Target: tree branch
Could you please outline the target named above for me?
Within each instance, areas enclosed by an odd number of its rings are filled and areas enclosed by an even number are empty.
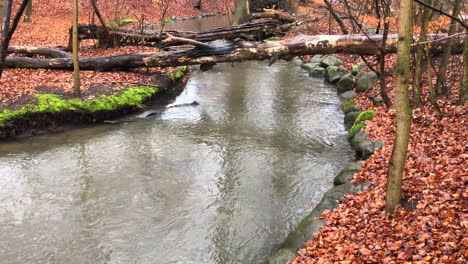
[[[442,10],[432,6],[428,4],[421,0],[412,0],[414,1],[421,5],[425,6],[427,8],[434,10],[434,11],[439,13],[450,18],[454,21],[458,22],[459,24],[467,30],[468,30],[468,25],[461,20],[461,19],[454,16]]]

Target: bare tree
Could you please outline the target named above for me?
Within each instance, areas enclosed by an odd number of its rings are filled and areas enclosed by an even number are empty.
[[[421,93],[422,64],[426,46],[427,48],[427,43],[423,43],[427,41],[428,26],[430,19],[432,15],[433,10],[423,6],[421,6],[421,30],[419,40],[420,44],[417,46],[417,50],[414,69],[413,82],[413,107],[418,107],[422,104]],[[432,5],[434,0],[429,0],[428,4]]]
[[[443,94],[448,95],[449,91],[446,85],[445,85],[447,77],[446,77],[448,66],[449,60],[451,56],[453,41],[452,37],[447,43],[447,45],[443,53],[441,63],[438,74],[437,82],[435,88],[438,95]],[[462,0],[456,0],[453,7],[452,16],[457,17],[460,11]],[[457,29],[457,25],[456,21],[452,19],[451,23],[449,27],[448,35],[451,36],[455,34]]]
[[[467,30],[467,35],[465,36],[464,45],[464,52],[463,56],[464,66],[463,65],[464,71],[462,83],[460,89],[459,104],[462,105],[466,103],[468,99],[468,32]]]
[[[10,23],[12,8],[13,0],[6,0],[5,7],[5,11],[2,23],[2,33],[0,49],[0,79],[3,72],[4,65],[6,58],[9,45],[12,38],[20,20],[25,10],[27,5],[30,0],[23,0],[11,24]]]
[[[165,22],[167,15],[172,3],[172,0],[154,0],[160,11],[160,35],[162,35],[163,30],[166,23]]]
[[[402,176],[409,142],[412,118],[408,95],[411,50],[412,34],[412,24],[413,0],[400,0],[400,5],[398,31],[399,37],[397,47],[397,54],[395,98],[396,116],[397,121],[396,128],[396,136],[394,145],[389,164],[386,189],[386,212],[391,213],[395,210],[396,206],[400,203],[402,194]]]
[[[74,95],[77,97],[81,97],[80,80],[79,54],[78,28],[78,13],[79,5],[78,0],[74,0],[73,15],[73,59],[74,71],[73,75],[74,83]]]
[[[33,4],[32,0],[30,0],[28,3],[26,11],[26,15],[24,19],[24,22],[27,23],[31,23],[32,21],[31,16],[32,18],[32,12]]]
[[[234,22],[234,25],[238,25],[243,23],[249,20],[250,16],[250,1],[248,0],[235,0],[235,14],[236,18]]]

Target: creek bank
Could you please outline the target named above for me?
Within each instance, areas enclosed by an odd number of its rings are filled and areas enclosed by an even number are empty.
[[[36,135],[59,131],[68,126],[74,126],[101,122],[107,119],[112,119],[141,110],[144,105],[160,98],[174,97],[182,91],[188,79],[189,69],[186,65],[178,68],[174,71],[158,79],[154,85],[148,86],[143,86],[129,87],[116,94],[102,94],[93,99],[87,100],[75,99],[69,99],[59,94],[34,94],[33,102],[14,109],[2,109],[0,112],[0,140],[11,138]]]
[[[315,55],[309,63],[304,63],[300,58],[293,58],[293,63],[299,66],[307,71],[311,77],[319,77],[324,78],[326,82],[336,84],[337,92],[343,100],[341,107],[345,115],[344,121],[345,127],[348,131],[348,137],[349,143],[356,153],[356,160],[350,162],[335,176],[333,181],[335,186],[325,193],[321,201],[314,208],[298,225],[295,230],[288,235],[285,241],[280,247],[265,263],[268,264],[284,264],[294,258],[297,254],[298,250],[305,247],[307,242],[326,224],[323,220],[317,219],[325,210],[332,211],[338,207],[339,201],[346,195],[362,192],[371,182],[365,182],[356,184],[350,183],[355,173],[360,172],[362,160],[366,160],[373,154],[376,149],[381,148],[385,143],[381,141],[368,141],[369,133],[361,130],[366,127],[364,121],[372,119],[375,115],[374,110],[363,110],[356,106],[354,99],[357,93],[362,92],[366,92],[371,89],[377,79],[377,75],[373,72],[364,72],[362,63],[357,64],[352,67],[351,74],[348,74],[348,68],[340,67],[343,63],[339,59],[332,56]]]

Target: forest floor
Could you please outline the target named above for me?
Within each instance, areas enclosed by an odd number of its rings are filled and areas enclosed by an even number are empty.
[[[17,109],[35,100],[34,94],[41,93],[49,93],[58,94],[66,98],[71,97],[73,92],[73,72],[67,71],[37,69],[5,69],[1,80],[0,91],[0,109]],[[32,23],[20,23],[14,35],[11,45],[50,47],[67,46],[69,37],[69,30],[72,24],[72,9],[71,2],[44,0],[35,0],[33,10]],[[150,86],[162,82],[160,73],[175,70],[170,68],[154,68],[150,69],[138,69],[128,72],[111,72],[81,71],[81,81],[82,99],[86,100],[93,99],[102,94],[115,94],[127,87],[140,86]],[[114,1],[109,0],[100,0],[99,5],[107,22],[117,18],[122,19],[128,18],[138,20],[145,13],[145,21],[158,22],[160,18],[158,6],[152,0],[143,0],[122,2],[117,10]],[[94,49],[95,42],[86,40],[81,42],[80,56],[97,57],[121,54],[155,52],[160,51],[155,47],[120,47],[109,49]],[[202,10],[196,9],[185,0],[178,0],[171,3],[178,8],[171,7],[165,17],[179,16],[186,17],[197,16],[207,13],[218,13],[223,12],[206,3]],[[79,23],[88,24],[91,20],[91,8],[88,1],[82,1],[80,8],[80,16]]]
[[[319,218],[326,221],[326,225],[313,238],[291,263],[295,264],[326,263],[358,264],[363,263],[468,263],[468,143],[468,105],[456,105],[463,72],[463,56],[457,55],[452,58],[449,68],[447,86],[451,92],[449,99],[442,97],[437,100],[443,113],[443,117],[437,116],[433,106],[429,102],[427,73],[423,75],[424,106],[412,110],[413,121],[409,149],[403,176],[403,203],[390,215],[385,215],[385,191],[387,170],[395,135],[395,107],[388,108],[384,105],[375,106],[368,96],[379,96],[380,92],[379,82],[369,92],[356,95],[356,103],[362,109],[372,109],[378,114],[372,121],[365,121],[372,140],[383,140],[386,144],[367,160],[362,163],[362,171],[354,175],[352,182],[372,181],[366,192],[346,196],[340,202],[340,207],[332,212],[325,211]],[[387,79],[387,90],[393,101],[395,76],[394,69],[397,55],[387,55],[387,69],[390,75]],[[328,33],[328,20],[323,19],[309,29],[319,28]],[[347,68],[360,61],[351,56],[338,56],[345,61]],[[339,27],[332,22],[332,31],[339,34]],[[313,14],[314,10],[309,10],[312,16],[326,16],[321,12]],[[371,63],[378,68],[375,61],[371,59]],[[439,68],[435,59],[435,69]],[[430,81],[435,82],[434,74]]]
[[[462,58],[455,55],[450,64],[447,85],[452,92],[450,98],[439,98],[438,102],[444,114],[442,118],[438,117],[428,101],[427,75],[423,75],[424,106],[413,110],[413,121],[409,151],[403,177],[403,194],[406,206],[399,206],[393,214],[385,216],[384,207],[386,176],[395,133],[395,109],[372,105],[369,95],[379,95],[378,83],[370,92],[357,95],[357,104],[363,109],[373,109],[378,115],[371,121],[366,121],[372,140],[384,140],[386,144],[362,164],[362,171],[354,176],[353,182],[371,181],[372,185],[365,192],[347,196],[340,203],[339,209],[332,212],[325,212],[321,217],[327,223],[291,263],[457,263],[467,263],[468,253],[468,153],[468,105],[460,106],[455,104],[460,84]],[[72,71],[6,69],[0,85],[0,107],[18,107],[27,101],[24,96],[45,92],[71,94],[73,82]],[[21,23],[11,45],[45,46],[49,47],[66,46],[68,42],[68,31],[71,24],[71,8],[58,1],[37,0],[39,8],[35,9],[32,24]],[[124,87],[154,83],[154,75],[143,72],[105,72],[83,71],[81,75],[85,99],[93,98],[102,93],[115,93]],[[341,34],[339,28],[332,22],[330,28],[327,11],[313,7],[301,7],[301,12],[309,12],[310,16],[324,18],[314,23],[306,23],[293,31],[311,34]],[[123,47],[115,49],[82,49],[81,56],[98,56],[136,52],[155,52],[158,48],[138,47]],[[395,55],[388,55],[387,65],[389,73],[387,89],[393,99]],[[193,8],[178,8],[173,16],[191,16],[201,13]],[[358,62],[355,57],[339,55],[348,67]],[[80,21],[84,23],[90,22],[87,12]],[[153,73],[166,71],[162,69],[152,69]],[[372,18],[362,18],[368,23],[372,23]],[[132,18],[146,10],[133,14]],[[96,87],[106,87],[104,91]],[[52,15],[49,10],[56,10]]]

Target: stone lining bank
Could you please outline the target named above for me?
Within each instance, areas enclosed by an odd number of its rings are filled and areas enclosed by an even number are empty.
[[[361,130],[366,127],[363,121],[372,119],[376,114],[371,110],[364,110],[360,109],[355,105],[354,100],[356,93],[369,91],[377,80],[378,78],[374,72],[363,72],[365,65],[361,63],[355,65],[350,69],[342,67],[343,62],[334,56],[328,56],[316,55],[307,63],[296,57],[293,62],[308,72],[310,77],[319,78],[324,78],[325,81],[336,85],[337,91],[343,100],[341,107],[345,115],[344,121],[346,129],[349,131],[348,137],[351,147],[356,151],[356,160],[348,163],[334,178],[334,187],[325,193],[322,199],[309,214],[300,222],[295,230],[289,234],[285,241],[275,253],[264,263],[269,264],[283,264],[293,259],[297,254],[298,250],[305,247],[307,242],[312,239],[314,235],[320,231],[320,228],[326,224],[323,220],[315,219],[319,216],[326,210],[332,211],[337,208],[339,204],[339,200],[348,194],[352,194],[363,191],[370,183],[366,182],[358,184],[353,184],[349,182],[355,174],[361,171],[361,162],[371,156],[375,150],[383,146],[384,142],[379,141],[373,142],[368,140],[369,133]],[[378,105],[379,101],[373,101]]]

